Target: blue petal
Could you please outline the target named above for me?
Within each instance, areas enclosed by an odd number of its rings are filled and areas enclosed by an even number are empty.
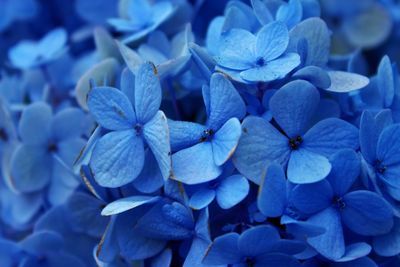
[[[394,222],[394,225],[390,232],[386,234],[374,237],[372,245],[373,245],[374,250],[378,255],[386,257],[397,256],[400,252],[400,221],[397,217]]]
[[[286,178],[283,170],[281,166],[273,162],[268,168],[264,179],[261,183],[259,190],[257,201],[258,207],[262,214],[268,217],[277,217],[282,215],[287,203],[286,194]]]
[[[215,192],[214,190],[206,189],[201,189],[192,195],[189,201],[189,206],[192,208],[196,210],[198,210],[202,209],[206,207],[214,200],[215,196]]]
[[[165,115],[162,111],[158,111],[154,117],[147,123],[145,125],[143,129],[143,134],[144,138],[147,142],[157,161],[162,175],[165,180],[169,178],[171,174],[172,170],[171,155],[171,151],[169,143],[169,132],[168,128],[167,119]]]
[[[120,84],[121,86],[121,90],[129,100],[131,103],[135,103],[135,77],[133,73],[129,68],[126,68],[122,71]]]
[[[154,257],[151,261],[151,267],[168,267],[171,265],[172,257],[172,250],[170,249],[166,249],[158,255]]]
[[[332,187],[335,194],[339,196],[343,196],[350,188],[359,176],[361,167],[361,163],[359,158],[357,154],[352,150],[347,149],[343,149],[333,155],[330,160],[332,167],[331,171],[327,178]]]
[[[45,103],[41,102],[37,102],[28,106],[23,112],[20,119],[19,124],[19,133],[22,140],[25,144],[33,144],[31,145],[39,144],[43,144],[47,142],[49,137],[49,122],[52,118],[52,114],[51,107]]]
[[[336,118],[329,118],[319,122],[310,129],[304,136],[304,140],[302,144],[306,149],[325,156],[330,156],[334,153],[341,149],[349,148],[350,149],[357,149],[359,145],[358,136],[358,129],[354,126],[347,122]]]
[[[173,179],[182,182],[186,184],[196,184],[206,182],[214,179],[218,177],[222,172],[222,168],[216,165],[214,161],[213,156],[212,146],[210,142],[202,142],[191,147],[181,150],[176,153],[172,155],[172,161],[173,165],[174,175]]]
[[[239,119],[242,119],[246,113],[245,105],[241,97],[232,84],[225,76],[219,73],[217,73],[212,75],[210,83],[209,108],[209,119],[208,124],[210,128],[216,131],[227,121],[231,118],[235,117]]]
[[[286,164],[290,152],[288,144],[288,139],[284,136],[274,127],[263,119],[258,117],[254,117],[250,116],[245,118],[242,124],[242,135],[233,157],[233,163],[240,173],[241,173],[247,178],[257,184],[259,184],[264,176],[267,166],[270,162],[275,161],[282,164]]]
[[[270,11],[267,6],[263,1],[259,0],[251,0],[251,4],[253,8],[253,11],[254,13],[261,25],[264,25],[272,21],[273,21],[273,17]]]
[[[46,257],[46,259],[48,266],[67,267],[71,266],[78,267],[84,267],[87,265],[81,259],[74,255],[71,255],[64,252],[60,252],[60,253],[51,254]]]
[[[136,121],[135,113],[129,100],[122,92],[117,89],[110,87],[96,87],[91,90],[89,94],[87,103],[90,111],[93,116],[98,123],[103,127],[112,130],[123,130],[132,128]]]
[[[302,68],[294,73],[291,77],[298,79],[302,79],[308,81],[314,85],[315,86],[319,88],[327,89],[331,85],[331,81],[330,77],[327,72],[323,69],[319,67],[315,66],[307,66],[303,68]]]
[[[335,260],[340,258],[344,255],[345,251],[345,246],[342,227],[341,220],[339,212],[332,208],[328,208],[324,210],[308,219],[309,222],[314,223],[318,225],[322,225],[326,228],[326,232],[324,234],[314,237],[308,238],[307,242],[323,256],[329,259]]]
[[[152,193],[161,188],[164,184],[164,180],[161,174],[161,172],[153,153],[148,149],[145,152],[145,163],[141,172],[137,178],[132,182],[135,188],[139,191],[143,193]]]
[[[64,244],[63,239],[61,235],[55,232],[51,231],[37,231],[20,242],[20,247],[25,251],[34,255],[39,256],[47,253],[61,250]]]
[[[288,51],[297,52],[297,48],[298,44],[301,40],[306,40],[308,45],[307,48],[307,57],[306,62],[304,62],[306,66],[312,65],[320,67],[324,67],[328,61],[330,53],[330,32],[326,24],[322,19],[318,18],[310,18],[301,22],[292,28],[289,34],[290,36],[290,41]]]
[[[144,154],[143,141],[140,137],[136,136],[134,130],[127,130],[123,131],[111,132],[101,138],[96,144],[92,155],[90,164],[96,181],[102,186],[107,187],[118,187],[126,184],[134,180],[138,176],[142,169],[144,164]],[[129,161],[129,165],[125,163]]]
[[[346,249],[345,253],[342,258],[338,259],[337,262],[347,262],[360,258],[367,256],[371,251],[371,246],[366,243],[355,243],[346,247]]]
[[[393,73],[393,70],[391,62],[388,56],[385,55],[381,60],[378,67],[377,76],[377,84],[379,91],[380,89],[381,94],[384,98],[384,106],[387,107],[391,106],[391,105],[393,101],[395,92],[394,75],[398,75]]]
[[[51,123],[51,127],[52,135],[55,140],[61,140],[69,138],[75,138],[80,137],[83,133],[82,129],[84,128],[87,121],[85,114],[80,110],[76,108],[66,108],[57,113],[52,119]]]
[[[8,55],[9,58],[12,64],[13,65],[19,68],[23,69],[27,69],[35,65],[39,52],[37,49],[37,44],[31,41],[21,41],[16,45],[9,50]]]
[[[350,193],[344,196],[345,208],[341,211],[343,221],[349,229],[361,235],[379,235],[389,232],[393,225],[393,212],[391,207],[385,200],[375,193],[368,191],[359,190]]]
[[[204,133],[207,128],[201,124],[190,122],[182,121],[178,121],[168,120],[171,148],[174,152],[194,145],[198,143],[201,139]]]
[[[276,19],[279,21],[285,22],[288,28],[291,28],[301,21],[303,14],[303,9],[301,1],[297,0],[289,0],[287,4],[285,4],[281,5],[277,11],[276,15]]]
[[[246,197],[249,192],[249,184],[246,178],[240,175],[232,175],[222,180],[220,184],[216,190],[216,199],[219,206],[223,209],[229,209],[231,208],[240,202]]]
[[[162,93],[161,89],[160,82],[157,75],[157,71],[155,67],[152,63],[143,63],[139,68],[136,76],[135,77],[135,110],[138,122],[142,123],[146,123],[155,116],[160,106],[162,98]]]
[[[15,151],[12,156],[10,164],[12,183],[18,191],[23,192],[30,192],[37,191],[43,188],[47,185],[51,178],[51,168],[49,168],[49,164],[51,164],[53,159],[52,159],[50,154],[44,149],[40,147],[34,146],[20,145]]]
[[[293,183],[302,184],[312,183],[317,182],[323,179],[328,175],[331,170],[331,165],[326,157],[308,150],[309,149],[300,149],[298,150],[293,150],[290,157],[287,169],[287,174],[288,180]]]
[[[358,258],[358,259],[346,262],[342,262],[332,263],[332,267],[378,267],[378,266],[374,261],[367,257],[361,257],[363,258]]]
[[[233,29],[222,35],[219,43],[220,51],[219,56],[215,58],[218,64],[224,67],[231,69],[238,70],[242,70],[247,69],[252,67],[255,61],[255,56],[253,50],[256,44],[256,37],[248,31],[241,29]]]
[[[243,256],[255,257],[268,252],[272,250],[274,246],[280,239],[279,234],[276,229],[271,226],[265,225],[259,225],[261,226],[256,226],[249,229],[242,233],[238,241],[238,245],[240,252]]]
[[[133,49],[131,49],[126,45],[122,43],[118,42],[117,43],[118,47],[122,57],[123,57],[124,61],[131,72],[136,75],[138,72],[139,68],[144,62],[140,55],[136,53]]]
[[[239,235],[236,233],[230,233],[218,237],[214,240],[212,244],[209,248],[203,260],[203,264],[215,265],[232,264],[241,262],[242,256],[239,250],[238,245]]]
[[[284,78],[286,75],[300,64],[300,58],[298,54],[294,53],[288,53],[272,61],[268,62],[264,66],[260,67],[254,67],[244,71],[240,72],[240,77],[245,80],[251,82],[268,82]]]
[[[224,164],[233,154],[238,144],[239,139],[241,135],[241,128],[239,120],[236,118],[232,118],[225,123],[215,134],[211,142],[212,146],[213,154],[214,161],[216,165],[220,166]]]
[[[359,137],[360,141],[360,148],[363,156],[368,163],[373,164],[376,159],[376,148],[379,136],[381,130],[377,129],[378,127],[373,116],[371,112],[367,111],[364,111],[361,116],[360,125]]]
[[[96,249],[96,255],[95,255],[97,259],[102,261],[109,262],[114,261],[120,249],[118,245],[117,234],[116,228],[117,216],[112,216],[109,220],[109,222],[106,227],[106,228],[103,229],[104,232],[101,237],[101,245],[100,242]]]
[[[377,146],[377,158],[386,165],[392,165],[400,163],[400,125],[392,125],[383,130],[379,138]]]
[[[255,50],[256,55],[263,57],[265,61],[269,62],[277,58],[282,55],[285,51],[289,43],[289,35],[288,30],[285,24],[279,21],[275,21],[268,24],[262,27],[257,34],[257,38]]]
[[[57,28],[46,34],[46,36],[42,39],[40,41],[37,48],[39,53],[46,59],[54,59],[54,57],[58,56],[61,51],[65,45],[67,41],[67,33],[65,29],[61,28]]]
[[[106,216],[108,216],[118,214],[132,209],[145,204],[148,204],[156,202],[159,198],[158,196],[152,197],[154,196],[132,196],[130,197],[122,198],[114,201],[110,203],[101,211],[101,215]]]
[[[319,182],[307,185],[298,185],[292,190],[290,199],[294,206],[302,212],[309,214],[314,214],[319,212],[329,207],[332,203],[333,193],[332,188],[329,183],[325,180]]]
[[[291,139],[301,135],[305,132],[316,109],[317,108],[320,96],[316,88],[311,84],[305,81],[299,80],[288,83],[275,93],[270,100],[270,108],[274,118],[280,126]]]
[[[331,83],[330,87],[325,89],[326,90],[332,92],[341,93],[345,93],[361,89],[365,87],[369,84],[369,79],[365,76],[354,73],[347,72],[341,71],[328,71],[328,74],[330,78],[331,82]]]

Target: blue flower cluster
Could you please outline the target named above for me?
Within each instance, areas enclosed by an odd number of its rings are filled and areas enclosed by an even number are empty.
[[[400,76],[396,64],[400,59],[400,4],[393,0],[243,0],[217,1],[195,0],[77,0],[73,1],[1,0],[0,8],[0,267],[145,267],[213,267],[318,267],[393,267],[400,266]]]

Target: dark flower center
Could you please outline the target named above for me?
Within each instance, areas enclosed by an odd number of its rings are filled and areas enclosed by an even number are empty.
[[[137,135],[140,135],[142,131],[143,127],[144,126],[138,123],[136,123],[133,128],[134,128],[134,131],[135,129]]]
[[[53,152],[57,152],[58,150],[58,148],[56,144],[54,143],[49,143],[48,147],[48,151],[52,153]]]
[[[300,136],[296,136],[298,137],[292,138],[289,140],[289,145],[292,151],[293,150],[297,150],[299,146],[300,146],[303,141],[302,137]]]
[[[335,207],[340,210],[342,210],[346,207],[346,203],[344,201],[342,197],[336,196],[335,196],[332,201],[334,206]]]
[[[5,130],[4,128],[0,128],[0,140],[4,140],[2,141],[7,142],[8,140],[8,135]]]
[[[385,172],[387,168],[380,160],[376,160],[374,164],[374,167],[376,171],[377,172],[381,174],[385,173]]]
[[[252,267],[255,266],[255,261],[254,259],[250,257],[246,257],[244,261],[245,261],[245,263],[248,267]]]
[[[266,63],[264,58],[262,57],[258,57],[256,60],[256,65],[261,67],[262,66],[266,65],[264,64]]]
[[[208,130],[204,130],[202,136],[201,136],[199,141],[202,142],[209,141],[212,137],[214,134],[214,130],[212,129],[206,129]]]

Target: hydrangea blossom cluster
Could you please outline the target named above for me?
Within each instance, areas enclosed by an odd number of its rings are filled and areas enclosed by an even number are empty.
[[[348,1],[340,0],[254,0],[249,1],[159,0],[78,0],[74,1],[2,0],[0,7],[0,267],[93,267],[174,266],[197,267],[217,266],[254,267],[307,267],[328,266],[383,267],[400,266],[400,91],[399,74],[396,63],[400,58],[399,42],[400,4],[389,0]]]

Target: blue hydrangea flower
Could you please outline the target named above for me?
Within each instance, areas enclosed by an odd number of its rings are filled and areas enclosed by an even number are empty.
[[[153,4],[148,0],[131,0],[123,2],[123,7],[119,9],[122,10],[121,18],[112,18],[107,21],[118,31],[127,34],[123,41],[125,43],[129,43],[137,40],[145,36],[156,29],[174,13],[174,6],[168,1],[160,1]]]
[[[64,202],[67,198],[80,183],[74,176],[71,171],[73,163],[80,150],[84,146],[85,141],[82,137],[82,127],[86,121],[83,112],[74,108],[66,108],[53,115],[51,107],[45,103],[41,102],[37,102],[30,105],[23,111],[18,128],[20,137],[22,142],[13,153],[10,164],[10,178],[12,186],[19,192],[24,193],[30,193],[39,191],[45,188],[48,190],[48,200],[54,204]]]
[[[36,42],[34,41],[22,41],[10,49],[8,55],[12,65],[18,68],[27,69],[38,66],[48,63],[61,56],[66,50],[67,35],[66,31],[62,28],[57,28],[47,34],[40,40]]]
[[[88,95],[88,107],[95,119],[101,126],[111,131],[98,140],[93,150],[90,163],[95,179],[101,186],[110,187],[118,187],[131,182],[140,174],[145,163],[145,149],[149,148],[156,159],[164,180],[171,176],[171,165],[168,126],[167,120],[163,112],[159,111],[162,95],[161,89],[154,65],[145,62],[139,69],[134,81],[129,77],[122,76],[122,91],[111,87],[94,87]],[[131,164],[126,164],[127,160]]]
[[[218,65],[230,72],[227,73],[237,72],[237,76],[248,82],[268,82],[283,78],[291,71],[300,64],[300,58],[298,54],[294,53],[285,53],[289,43],[289,35],[287,27],[281,22],[272,22],[260,29],[256,36],[246,30],[240,29],[233,29],[223,35],[219,45],[219,53],[216,59]]]
[[[208,119],[206,125],[202,125],[197,123],[178,121],[169,121],[172,150],[178,151],[172,155],[174,175],[172,178],[187,184],[196,184],[206,182],[216,178],[222,173],[222,165],[231,157],[235,150],[241,135],[240,124],[239,120],[245,115],[245,106],[241,97],[229,80],[219,73],[211,75],[210,87],[206,86],[203,87],[203,95]]]
[[[287,167],[287,178],[294,183],[311,183],[323,180],[329,173],[332,167],[327,158],[340,149],[347,148],[358,149],[358,131],[356,127],[342,120],[335,118],[329,118],[320,121],[309,129],[314,113],[317,109],[320,99],[319,93],[314,86],[307,82],[299,80],[287,84],[277,91],[271,99],[269,105],[274,121],[280,127],[277,128],[263,119],[251,116],[246,118],[242,124],[242,136],[233,159],[236,168],[249,179],[259,184],[268,164],[274,161]]]
[[[343,225],[352,231],[360,235],[371,236],[387,233],[393,227],[393,212],[389,204],[381,197],[377,194],[366,190],[351,190],[352,185],[354,184],[360,173],[360,160],[353,150],[341,150],[331,157],[332,170],[326,180],[308,185],[298,185],[294,188],[291,196],[294,206],[302,212],[310,216],[307,221],[313,223],[325,224],[326,232],[321,235],[307,239],[307,242],[322,255],[330,259],[336,260],[341,258],[345,253],[345,243]]]
[[[230,233],[217,237],[213,242],[204,258],[203,263],[211,265],[224,265],[245,266],[259,266],[270,267],[279,265],[289,267],[302,266],[294,257],[289,255],[299,252],[304,249],[304,245],[296,241],[286,240],[281,239],[278,233],[273,227],[266,225],[260,225],[251,228],[245,231],[240,235],[236,233]]]

